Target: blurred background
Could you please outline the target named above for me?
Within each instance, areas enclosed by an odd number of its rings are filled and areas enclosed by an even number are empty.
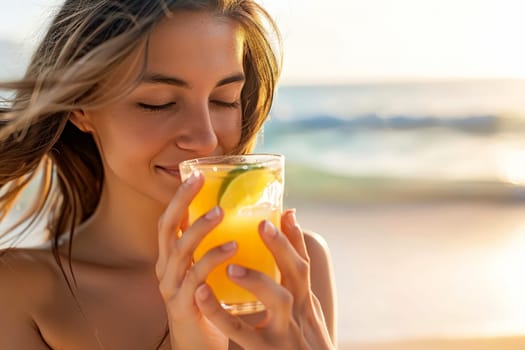
[[[522,0],[261,0],[280,26],[284,44],[284,70],[272,112],[259,141],[257,151],[284,153],[287,159],[287,206],[296,208],[303,227],[323,234],[332,252],[338,295],[338,338],[340,349],[525,349],[525,46],[521,41],[525,28]],[[0,1],[0,80],[20,75],[49,15],[61,1],[47,0]]]

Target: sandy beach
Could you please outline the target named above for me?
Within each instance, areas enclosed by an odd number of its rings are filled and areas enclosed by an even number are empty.
[[[525,348],[525,337],[490,337],[468,338],[459,338],[426,339],[420,340],[396,341],[385,343],[370,343],[366,344],[352,343],[347,343],[339,346],[339,350],[520,350]]]
[[[287,205],[297,207],[299,220],[304,228],[316,231],[323,235],[331,248],[338,292],[338,340],[340,349],[370,350],[497,349],[525,349],[525,282],[523,276],[525,264],[525,205],[519,202],[469,201],[464,200],[383,202],[325,204],[308,200],[295,200],[291,197]]]

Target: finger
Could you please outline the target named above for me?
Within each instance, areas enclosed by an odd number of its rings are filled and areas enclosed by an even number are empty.
[[[308,261],[310,260],[307,250],[303,232],[301,228],[297,222],[295,214],[295,209],[291,209],[284,212],[281,218],[281,227],[283,232],[288,238],[290,242],[302,258]]]
[[[291,293],[285,288],[277,283],[267,275],[261,272],[243,267],[239,265],[232,264],[228,266],[228,275],[232,281],[256,295],[260,301],[264,304],[268,312],[266,318],[263,322],[265,327],[275,334],[286,331],[291,317],[294,299]]]
[[[259,225],[259,231],[264,242],[274,257],[282,276],[282,282],[285,287],[292,292],[297,302],[305,300],[307,293],[310,288],[310,268],[309,261],[303,258],[297,250],[292,245],[288,239],[284,234],[277,230],[275,226],[270,222],[266,220]]]
[[[179,315],[183,317],[187,317],[189,311],[195,311],[194,295],[198,286],[204,283],[209,273],[234,255],[237,249],[236,243],[232,241],[212,249],[205,254],[200,261],[187,270],[183,281],[176,287],[174,279],[170,278],[167,272],[166,277],[162,284],[161,293],[166,301],[170,303],[169,309],[172,319]]]
[[[191,258],[193,253],[204,237],[210,233],[222,220],[224,216],[224,211],[219,206],[215,206],[205,214],[199,218],[190,226],[185,231],[177,242],[177,248],[180,254],[182,254],[184,258]]]
[[[157,275],[160,279],[163,276],[170,251],[173,245],[172,243],[174,234],[178,232],[180,228],[180,224],[186,216],[186,209],[193,198],[198,192],[202,186],[203,182],[203,178],[201,174],[195,171],[178,189],[174,196],[168,205],[165,211],[159,220],[158,225],[158,238],[159,250],[156,268]]]
[[[202,284],[195,290],[195,303],[203,315],[210,321],[225,335],[238,344],[258,344],[263,343],[256,340],[260,336],[253,327],[238,317],[230,314],[222,308],[208,285]]]
[[[216,268],[234,255],[237,250],[237,242],[231,241],[219,246],[211,249],[196,263],[188,270],[181,285],[179,286],[179,292],[181,300],[192,300],[198,286],[204,283],[209,274]]]
[[[164,275],[168,278],[164,278],[163,284],[163,288],[170,290],[179,288],[185,278],[186,274],[192,263],[192,256],[194,251],[205,236],[214,228],[219,224],[223,216],[223,212],[219,207],[215,207],[195,222],[177,241],[170,253],[166,263]]]

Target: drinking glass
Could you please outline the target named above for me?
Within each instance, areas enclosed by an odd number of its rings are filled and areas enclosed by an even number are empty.
[[[217,156],[194,159],[182,162],[179,166],[182,180],[186,179],[195,171],[199,171],[204,177],[204,185],[189,206],[189,218],[190,224],[216,206],[220,206],[224,212],[223,221],[201,241],[193,256],[195,263],[210,249],[230,241],[237,241],[238,250],[235,255],[212,271],[206,281],[223,307],[233,314],[245,314],[264,310],[264,305],[250,292],[231,281],[226,272],[228,264],[235,264],[263,272],[277,282],[280,283],[280,273],[273,257],[259,235],[258,228],[261,221],[266,220],[272,222],[279,230],[283,201],[284,179],[284,156],[275,154],[249,154],[243,155]]]

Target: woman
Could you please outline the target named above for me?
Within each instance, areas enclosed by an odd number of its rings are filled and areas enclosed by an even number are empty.
[[[277,32],[269,15],[252,0],[67,0],[60,9],[21,80],[0,85],[15,92],[1,119],[0,140],[1,215],[6,215],[17,196],[31,178],[42,177],[40,191],[23,225],[43,215],[48,223],[49,244],[30,249],[14,248],[2,252],[0,268],[0,349],[234,349],[334,349],[334,305],[332,273],[326,247],[316,236],[303,234],[291,209],[282,214],[282,233],[269,225],[261,225],[261,236],[274,255],[283,276],[282,286],[269,281],[257,272],[237,266],[230,269],[230,279],[255,293],[266,306],[265,313],[241,318],[222,310],[204,280],[213,268],[234,254],[237,246],[231,242],[210,251],[201,261],[191,264],[192,252],[202,238],[221,221],[222,211],[217,207],[188,228],[185,218],[187,206],[204,182],[199,173],[182,184],[176,165],[186,159],[212,155],[249,152],[270,108],[280,65],[272,44],[267,28]],[[181,230],[185,233],[179,238],[175,233]]]

